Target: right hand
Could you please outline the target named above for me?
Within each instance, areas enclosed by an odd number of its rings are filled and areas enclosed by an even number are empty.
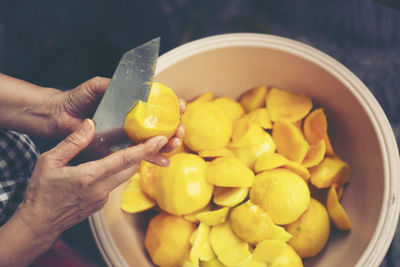
[[[162,166],[169,165],[168,161],[158,153],[168,142],[168,138],[162,136],[154,137],[141,144],[119,151],[99,160],[89,162],[76,166],[67,166],[68,162],[87,146],[94,137],[94,122],[88,119],[81,124],[79,128],[51,150],[42,154],[39,158],[34,170],[26,191],[24,200],[15,213],[20,217],[40,241],[44,242],[50,246],[60,233],[78,223],[103,207],[111,190],[115,188],[127,180],[136,172],[138,164],[141,160],[147,160]]]

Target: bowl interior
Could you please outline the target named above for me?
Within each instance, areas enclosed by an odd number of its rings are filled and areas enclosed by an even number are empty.
[[[228,96],[236,98],[245,91],[257,85],[263,84],[287,89],[294,92],[300,92],[312,97],[314,106],[323,107],[327,115],[329,132],[333,146],[338,155],[350,164],[353,172],[351,183],[345,189],[342,200],[342,204],[350,217],[353,226],[351,231],[347,233],[333,231],[326,247],[317,257],[305,260],[305,266],[354,266],[366,248],[376,228],[381,211],[384,188],[383,158],[376,133],[370,119],[355,95],[348,90],[346,82],[326,70],[322,64],[314,62],[307,56],[267,44],[258,46],[239,43],[225,47],[211,46],[196,53],[183,51],[182,54],[166,55],[160,58],[155,79],[170,87],[181,97],[188,100],[203,92],[213,91],[218,96]],[[121,193],[126,183],[113,191],[103,210],[107,227],[118,250],[128,265],[135,266],[152,266],[144,250],[143,241],[146,224],[149,214],[131,215],[123,213],[119,208]]]

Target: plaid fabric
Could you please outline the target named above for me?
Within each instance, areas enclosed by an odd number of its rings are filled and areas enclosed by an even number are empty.
[[[30,178],[32,172],[39,153],[32,141],[31,141],[27,135],[17,133],[17,132],[6,130],[0,130],[0,226],[6,222],[11,217],[18,206],[22,202],[28,179]]]

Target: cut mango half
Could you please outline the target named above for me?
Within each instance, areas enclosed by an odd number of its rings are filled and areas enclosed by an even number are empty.
[[[128,213],[135,213],[150,209],[157,204],[141,190],[140,183],[140,175],[141,174],[137,173],[131,177],[129,184],[127,189],[123,191],[122,196],[122,200],[120,206],[122,210]]]
[[[278,153],[282,154],[282,155],[291,160],[301,163],[305,157],[309,149],[309,145],[298,128],[289,122],[280,120],[276,121],[273,128],[272,137],[276,145]]]
[[[213,103],[217,104],[227,115],[231,120],[232,121],[234,121],[238,119],[244,115],[244,111],[242,106],[237,102],[231,98],[225,97],[220,97],[213,100]]]
[[[272,124],[268,114],[268,112],[266,108],[258,108],[254,110],[253,110],[242,117],[260,126],[264,129],[272,129]]]
[[[351,170],[348,164],[336,156],[337,157],[325,157],[320,164],[314,167],[310,168],[310,173],[311,175],[310,180],[312,184],[318,188],[328,188],[333,185],[337,187],[349,182],[351,178]]]
[[[154,82],[152,85],[150,92],[149,97],[147,102],[139,101],[131,111],[126,116],[123,128],[125,132],[132,141],[138,143],[142,142],[153,136],[159,135],[163,135],[169,138],[173,136],[179,123],[180,117],[180,107],[178,98],[171,89],[160,83]]]
[[[326,148],[326,154],[330,156],[334,156],[335,154],[332,147],[327,131],[328,127],[327,119],[323,109],[320,108],[313,111],[305,118],[303,126],[303,130],[305,137],[310,144],[314,144],[321,140],[324,140]]]
[[[221,206],[229,207],[233,207],[240,203],[247,197],[249,189],[248,187],[219,187],[215,186],[214,188],[213,197],[213,202],[218,205]]]
[[[239,102],[247,113],[252,111],[258,108],[262,108],[265,107],[265,100],[268,92],[268,88],[267,87],[262,85],[263,86],[258,86],[246,92],[240,97]]]
[[[308,114],[312,108],[312,103],[311,98],[302,94],[298,94],[287,91],[282,89],[272,88],[269,92],[266,98],[266,107],[269,113],[271,121],[275,121],[282,120],[290,122],[295,122],[300,120]]]
[[[215,210],[202,212],[198,214],[196,216],[199,221],[204,224],[208,226],[214,226],[225,222],[227,218],[227,216],[229,212],[229,207],[225,207]]]
[[[338,197],[336,190],[334,186],[331,186],[328,193],[326,203],[329,216],[331,219],[333,223],[338,229],[346,231],[351,229],[351,223],[349,218],[347,214],[340,203]]]

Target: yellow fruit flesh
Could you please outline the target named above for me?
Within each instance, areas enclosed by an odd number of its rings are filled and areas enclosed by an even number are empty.
[[[252,260],[265,263],[269,267],[283,267],[287,266],[294,267],[302,267],[303,265],[301,259],[291,247],[281,240],[266,240],[257,244],[257,245],[252,255]]]
[[[214,100],[213,99],[213,103],[217,104],[226,114],[231,120],[232,122],[238,119],[244,115],[244,111],[242,107],[239,103],[232,99],[227,97],[221,97]]]
[[[339,202],[336,190],[334,186],[331,186],[331,187],[328,193],[327,200],[327,208],[329,216],[336,227],[341,230],[350,230],[351,228],[351,223],[349,218],[347,214]]]
[[[213,197],[213,202],[218,205],[223,206],[229,207],[233,207],[240,203],[246,198],[248,194],[249,188],[245,187],[219,187],[215,186],[214,188]]]
[[[330,232],[330,226],[329,217],[326,208],[320,203],[317,200],[311,199],[310,207],[307,210],[298,220],[291,224],[285,227],[287,231],[292,234],[292,238],[288,244],[292,246],[299,256],[302,258],[312,257],[318,254],[325,246],[329,236]]]
[[[194,224],[185,220],[179,216],[170,215],[166,213],[161,213],[150,220],[145,238],[145,246],[150,255],[151,258],[154,263],[160,266],[172,267],[175,266],[181,266],[185,260],[190,251],[190,245],[189,240],[196,227]]]
[[[126,116],[123,128],[125,132],[133,142],[140,143],[151,137],[158,135],[163,135],[169,138],[174,134],[179,123],[180,115],[180,108],[178,99],[174,92],[169,88],[159,83],[152,83],[150,94],[147,103],[139,101],[135,106]]]
[[[130,213],[135,213],[143,211],[152,208],[157,204],[153,200],[146,195],[141,189],[139,182],[141,178],[137,172],[131,179],[129,183],[128,187],[122,194],[122,199],[120,207],[123,211]]]
[[[310,168],[310,175],[311,173],[310,182],[318,188],[327,188],[333,185],[337,187],[349,182],[351,178],[351,170],[348,164],[337,157],[330,158],[326,157],[320,164],[314,167]]]
[[[243,118],[248,120],[253,123],[260,126],[264,129],[270,129],[272,128],[272,124],[270,119],[269,118],[268,112],[266,108],[259,108],[250,112],[243,116]]]
[[[195,233],[195,236],[190,253],[190,260],[191,262],[199,264],[199,260],[204,261],[208,261],[214,258],[215,257],[215,253],[213,251],[211,247],[210,238],[210,227],[202,223],[200,223]]]
[[[160,169],[159,175],[159,179],[156,180],[155,189],[155,198],[160,208],[174,215],[182,215],[191,213],[206,206],[212,197],[213,186],[205,180],[205,174],[207,165],[203,159],[197,155],[185,153],[180,153],[170,157],[170,166]]]
[[[229,213],[229,209],[228,207],[224,207],[216,210],[202,212],[200,213],[196,216],[199,221],[204,224],[208,226],[214,226],[225,222],[228,214]]]
[[[257,175],[250,190],[250,200],[255,204],[260,206],[264,211],[268,213],[275,224],[283,225],[291,223],[298,219],[303,212],[309,207],[310,201],[310,192],[306,183],[300,176],[288,170],[280,169],[273,169],[275,170],[266,171]]]

